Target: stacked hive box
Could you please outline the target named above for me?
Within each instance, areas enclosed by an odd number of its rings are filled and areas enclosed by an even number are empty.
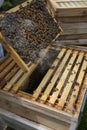
[[[59,39],[59,42],[57,43],[68,44],[72,44],[83,45],[87,45],[87,0],[82,0],[84,1],[78,0],[49,0],[48,3],[48,7],[50,10],[50,11],[52,14],[60,24],[63,30],[63,32]]]

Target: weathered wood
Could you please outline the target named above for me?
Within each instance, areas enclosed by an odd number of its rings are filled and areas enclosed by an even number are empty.
[[[69,124],[72,119],[70,115],[66,113],[65,114],[64,116],[62,112],[61,113],[60,111],[58,115],[58,110],[53,110],[49,107],[47,107],[43,105],[41,105],[35,102],[28,100],[23,97],[23,96],[22,94],[22,98],[16,95],[16,97],[12,95],[9,95],[7,96],[0,93],[0,107],[4,109],[14,113],[25,118],[29,119],[38,123],[40,123],[53,129],[61,128],[61,130],[63,129],[67,130],[69,128]],[[55,112],[52,112],[53,111]]]
[[[4,118],[3,119],[1,124],[0,125],[0,130],[1,130],[1,127],[3,123],[3,127],[8,126],[14,129],[15,128],[17,130],[42,130],[40,129],[47,130],[54,130],[50,128],[49,128],[44,125],[34,122],[33,122],[29,120],[19,116],[15,114],[8,111],[4,110],[0,108],[0,117]],[[4,122],[5,119],[5,124]]]
[[[81,45],[86,47],[87,43],[87,39],[79,39],[73,40],[75,39],[71,40],[58,40],[56,41],[56,45],[60,44],[63,45],[68,45],[66,46],[71,45],[75,45],[80,46]]]
[[[4,119],[0,117],[0,130],[6,130],[7,126],[6,122],[3,120]]]
[[[66,40],[72,40],[85,39],[87,38],[87,34],[73,34],[71,35],[61,35],[59,38],[59,40],[63,40],[61,39]]]
[[[64,16],[66,17],[60,17],[62,16],[58,17],[56,14],[55,17],[53,13],[52,15],[56,18],[55,19],[59,22],[72,23],[74,23],[72,24],[79,22],[77,23],[85,22],[86,24],[87,20],[87,17],[85,16],[66,16],[68,17]]]
[[[49,7],[50,5],[51,10],[55,17],[56,16],[60,17],[67,16],[65,17],[70,16],[84,16],[82,15],[86,16],[87,7],[86,3],[87,5],[87,1],[83,2],[85,1],[55,1],[49,0],[48,3]]]

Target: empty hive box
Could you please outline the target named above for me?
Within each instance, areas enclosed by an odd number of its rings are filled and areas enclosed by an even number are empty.
[[[45,6],[45,2],[40,0],[38,1],[30,0],[27,2],[23,3],[23,4],[12,9],[5,14],[3,18],[2,14],[0,20],[0,40],[5,49],[11,54],[13,58],[16,62],[24,71],[28,71],[28,68],[26,64],[30,61],[35,62],[37,62],[40,57],[40,51],[41,53],[43,49],[44,50],[59,36],[60,30],[58,25],[55,21],[51,16]]]
[[[48,0],[47,2],[47,6],[49,9],[51,13],[59,23],[59,24],[61,27],[63,31],[62,35],[60,36],[58,40],[58,44],[71,45],[71,44],[73,45],[77,45],[77,46],[81,45],[83,46],[87,46],[87,12],[86,14],[87,10],[87,1],[85,0],[82,1],[78,0],[61,0],[63,1],[59,0]]]
[[[82,0],[84,1],[78,0],[49,0],[47,1],[48,5],[47,3],[49,9],[51,13],[58,21],[67,22],[80,22],[84,21],[87,22],[87,0]]]
[[[47,53],[43,59],[38,65],[36,68],[35,65],[28,64],[31,71],[29,72],[24,73],[17,65],[12,59],[11,57],[7,57],[5,60],[0,63],[0,80],[1,78],[0,87],[1,87],[0,92],[0,107],[16,114],[20,116],[28,119],[42,124],[56,130],[58,129],[65,130],[75,130],[80,120],[81,113],[83,110],[85,102],[87,95],[86,96],[87,80],[87,52],[80,50],[66,48],[60,47],[55,47],[57,48],[50,47]],[[32,70],[33,67],[33,72]]]

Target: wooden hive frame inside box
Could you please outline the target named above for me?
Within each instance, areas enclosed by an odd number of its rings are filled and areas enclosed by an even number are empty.
[[[71,0],[73,1],[69,0],[48,0],[47,2],[47,6],[49,9],[51,13],[56,19],[58,21],[66,22],[70,22],[74,21],[72,22],[78,22],[76,21],[80,22],[84,21],[87,22],[87,16],[86,18],[87,14],[87,2],[86,0],[80,1],[82,0]]]
[[[31,73],[28,73],[30,72],[25,73],[21,70],[19,68],[16,64],[16,66],[12,65],[15,64],[11,57],[6,58],[1,64],[0,62],[1,73],[2,81],[0,82],[0,86],[2,86],[0,90],[0,107],[16,114],[27,119],[40,123],[53,129],[70,130],[75,130],[77,126],[80,119],[80,114],[83,110],[85,102],[87,96],[86,92],[87,84],[87,52],[79,49],[79,50],[62,47],[50,47],[48,50],[53,49],[59,52],[57,56],[54,60],[52,64],[38,86],[37,87],[35,91],[33,91],[33,95],[23,90],[28,86],[29,86],[29,78],[32,72],[32,68],[35,69],[35,65],[33,65],[29,64],[29,68],[31,68]],[[1,65],[3,64],[4,66]]]
[[[18,65],[24,72],[29,71],[29,69],[27,65],[21,58],[19,55],[11,45],[6,43],[6,39],[5,38],[0,31],[0,41],[3,46],[6,50],[6,51],[10,53],[12,58],[13,58]],[[20,9],[20,5],[17,6],[7,11],[6,13],[10,13],[18,11]],[[62,29],[61,28],[60,26],[59,28],[59,32],[52,41],[53,42],[58,38],[60,34]],[[21,4],[23,6],[21,7],[26,7],[28,3],[29,4],[32,0],[29,0]],[[2,15],[1,13],[0,17],[4,17],[3,13]],[[54,18],[55,22],[56,22],[56,21]]]

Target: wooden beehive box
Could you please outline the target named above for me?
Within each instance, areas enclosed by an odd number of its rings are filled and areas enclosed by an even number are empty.
[[[29,69],[27,65],[16,51],[11,45],[11,43],[10,45],[8,41],[7,43],[7,40],[4,35],[0,32],[0,41],[5,49],[6,49],[7,52],[11,54],[11,56],[22,70],[26,72],[27,71],[29,71]],[[24,8],[33,0],[29,0],[20,5],[14,8],[13,8],[6,12],[8,14],[16,12],[19,10],[20,10],[21,7]],[[52,42],[54,42],[58,37],[60,34],[61,30],[59,27],[58,32],[54,38],[53,38]],[[2,13],[0,16],[3,17],[4,17],[4,16]],[[39,57],[38,60],[36,61],[39,61]],[[51,44],[50,42],[49,44]],[[56,23],[56,20],[55,21]]]
[[[40,64],[36,67],[36,65],[29,64],[29,67],[31,71],[29,72],[24,73],[17,65],[11,57],[7,57],[5,60],[0,63],[0,80],[1,78],[0,85],[1,89],[0,90],[0,107],[4,109],[14,113],[20,116],[39,123],[49,127],[50,128],[57,130],[57,129],[64,130],[75,130],[80,120],[81,112],[82,114],[87,94],[86,95],[87,81],[87,52],[79,49],[73,49],[62,47],[51,47],[48,49],[48,53]],[[51,62],[46,62],[50,60],[51,58]],[[44,66],[47,67],[45,71]],[[41,66],[42,64],[42,68],[41,70]],[[46,73],[41,73],[44,72]]]
[[[71,44],[78,45],[87,46],[87,12],[86,14],[87,10],[87,0],[79,1],[81,0],[48,0],[47,5],[47,6],[49,9],[51,13],[56,19],[59,23],[63,31],[62,35],[60,36],[58,40],[58,44],[65,44],[69,45]]]
[[[79,0],[48,0],[47,3],[47,5],[51,13],[58,21],[67,22],[80,22],[84,21],[87,22],[87,0],[81,0],[83,1]]]

